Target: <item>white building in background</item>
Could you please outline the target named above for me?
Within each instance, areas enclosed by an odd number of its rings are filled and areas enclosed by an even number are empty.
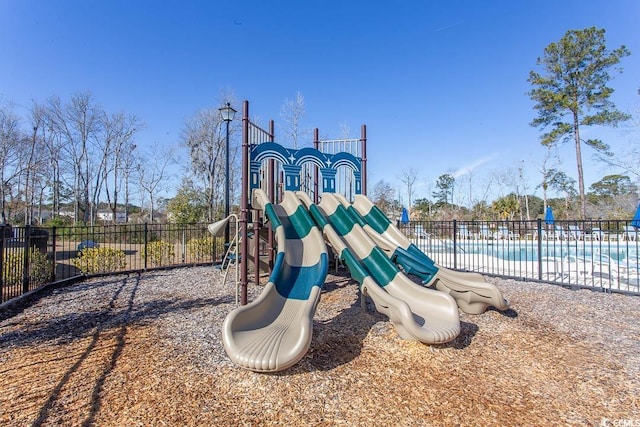
[[[107,222],[113,222],[113,212],[98,212],[96,217],[100,220]],[[125,213],[123,212],[116,212],[116,223],[125,223],[127,219]]]

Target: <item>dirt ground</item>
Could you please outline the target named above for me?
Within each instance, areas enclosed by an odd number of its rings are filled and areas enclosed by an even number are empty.
[[[640,426],[640,343],[640,298],[564,289],[557,286],[493,279],[512,303],[507,312],[492,310],[477,316],[461,314],[462,332],[451,344],[432,346],[401,340],[383,316],[369,306],[362,311],[356,285],[348,277],[329,277],[314,322],[313,340],[308,354],[294,367],[276,374],[259,374],[236,367],[229,361],[217,339],[222,319],[234,305],[232,294],[207,288],[195,297],[185,283],[195,284],[195,275],[210,280],[211,269],[194,268],[122,278],[105,278],[52,291],[27,307],[15,310],[0,322],[0,424],[8,426],[39,425],[157,426],[242,425],[331,426],[335,425],[478,426],[617,425],[608,423],[632,422]]]

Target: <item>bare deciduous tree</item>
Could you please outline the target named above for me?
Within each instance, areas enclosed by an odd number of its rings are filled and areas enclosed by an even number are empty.
[[[20,173],[20,141],[19,120],[9,105],[0,104],[0,202],[1,220],[2,224],[6,224],[7,220],[7,197],[9,197],[13,181],[17,178]]]
[[[405,185],[407,193],[408,199],[408,204],[407,209],[410,215],[411,211],[411,208],[413,200],[414,185],[418,177],[418,171],[412,168],[402,170],[400,177],[401,182]]]
[[[394,205],[395,195],[395,191],[392,186],[388,183],[380,179],[375,185],[373,189],[372,196],[372,200],[383,212],[388,213],[393,209]]]
[[[44,174],[46,159],[46,153],[43,140],[40,136],[40,129],[44,129],[47,125],[47,115],[45,107],[34,102],[31,109],[31,120],[32,132],[29,137],[25,137],[23,146],[24,152],[24,161],[22,171],[24,175],[24,186],[23,190],[24,200],[24,225],[34,223],[33,211],[36,198],[41,199],[41,194],[45,185]]]
[[[190,149],[191,165],[196,177],[201,178],[204,184],[207,207],[207,220],[213,220],[218,207],[222,202],[225,167],[225,148],[226,136],[221,132],[222,122],[217,109],[202,110],[186,122],[183,137],[184,144]]]
[[[80,93],[72,96],[69,104],[63,104],[58,97],[51,98],[48,102],[48,110],[54,127],[61,137],[67,160],[71,162],[73,173],[74,212],[75,220],[92,221],[91,184],[92,178],[96,172],[93,167],[91,150],[92,144],[96,142],[101,125],[102,109],[96,105],[91,94],[87,93]]]
[[[134,140],[135,134],[141,129],[142,124],[135,115],[126,115],[122,112],[117,114],[105,115],[104,122],[104,133],[105,137],[104,148],[104,165],[102,169],[104,180],[107,184],[105,187],[108,204],[112,214],[112,219],[115,224],[117,217],[118,197],[122,185],[122,181],[128,174],[127,166],[132,167],[131,162],[126,161],[128,157],[132,157],[135,147]]]
[[[174,163],[173,150],[166,150],[158,155],[158,151],[153,150],[144,154],[140,157],[139,162],[136,167],[136,173],[138,180],[138,184],[142,194],[142,205],[144,205],[144,198],[148,196],[149,202],[149,218],[150,222],[154,222],[154,218],[155,200],[158,195],[157,190],[166,182],[169,177],[167,170],[168,166]]]
[[[284,133],[286,137],[292,145],[294,149],[298,149],[300,139],[308,133],[301,127],[302,116],[303,118],[305,111],[304,96],[299,92],[297,91],[295,99],[291,100],[286,98],[281,109],[281,116],[285,124]]]
[[[60,136],[56,131],[51,119],[50,114],[48,109],[46,109],[46,122],[39,129],[40,136],[46,156],[47,167],[44,168],[46,186],[49,192],[51,201],[51,212],[52,216],[59,216],[61,212],[61,204],[63,197],[63,180],[65,169],[65,164],[62,159],[62,151],[63,149]]]

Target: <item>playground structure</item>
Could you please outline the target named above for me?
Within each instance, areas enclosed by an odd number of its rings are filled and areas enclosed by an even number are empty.
[[[304,357],[312,341],[313,318],[328,270],[330,251],[348,267],[351,276],[360,284],[361,295],[371,298],[377,310],[386,315],[402,338],[430,344],[450,342],[460,333],[459,309],[472,314],[482,313],[490,306],[505,310],[508,306],[500,291],[478,274],[457,272],[440,268],[405,237],[366,197],[366,126],[362,126],[360,140],[320,141],[318,129],[314,130],[314,148],[288,149],[274,142],[273,120],[267,132],[250,122],[247,100],[243,105],[242,174],[239,226],[240,240],[240,305],[227,316],[223,325],[223,342],[225,350],[233,362],[242,367],[259,372],[273,372],[287,369]],[[249,261],[253,258],[255,283],[259,282],[259,238],[263,221],[270,224],[266,233],[269,279],[260,296],[248,305],[247,296]],[[410,279],[407,274],[419,276],[426,286],[421,286]],[[250,229],[253,240],[253,253],[249,254]],[[352,205],[346,195],[356,199]]]

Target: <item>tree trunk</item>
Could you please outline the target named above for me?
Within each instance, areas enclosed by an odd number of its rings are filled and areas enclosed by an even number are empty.
[[[574,112],[574,124],[573,122],[575,140],[576,156],[578,179],[579,191],[581,207],[580,211],[581,219],[586,219],[586,200],[584,184],[584,179],[582,159],[581,152],[581,142],[580,138],[579,129],[578,117],[577,112]]]
[[[125,192],[124,209],[124,213],[125,223],[129,223],[129,173],[129,169],[125,169]]]

